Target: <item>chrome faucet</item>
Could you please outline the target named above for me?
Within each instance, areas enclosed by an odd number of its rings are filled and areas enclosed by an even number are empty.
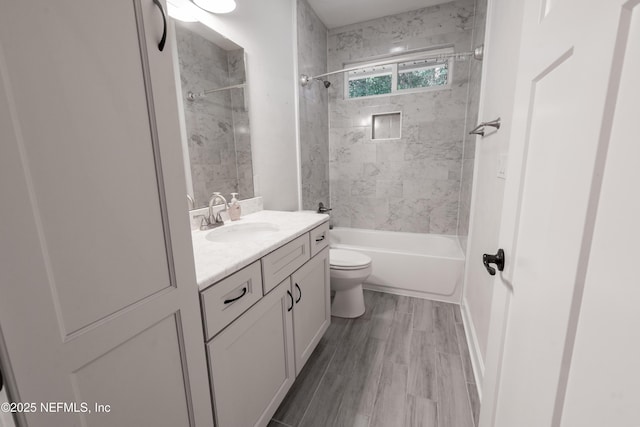
[[[224,225],[224,221],[221,216],[221,212],[228,211],[229,205],[225,198],[222,196],[220,192],[214,192],[211,197],[209,201],[209,208],[208,215],[202,215],[202,219],[200,227],[201,230],[206,230]],[[219,210],[214,216],[213,209],[214,206],[218,206],[220,204],[215,204],[220,200],[224,205],[224,209]]]
[[[223,223],[220,213],[228,210],[229,205],[225,198],[221,194],[220,192],[214,192],[211,197],[209,201],[209,221],[213,223]],[[212,207],[217,206],[215,203],[219,200],[222,201],[225,207],[217,213],[214,218]]]
[[[209,215],[207,221],[208,228],[218,227],[224,225],[224,221],[220,215],[220,213],[225,212],[229,209],[229,204],[222,194],[218,191],[214,191],[209,200]],[[219,205],[217,201],[222,201],[222,204],[224,204],[224,209],[220,209],[214,216],[213,213],[213,207]]]

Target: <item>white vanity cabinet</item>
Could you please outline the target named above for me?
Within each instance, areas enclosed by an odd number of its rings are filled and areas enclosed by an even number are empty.
[[[260,262],[257,261],[217,283],[213,286],[200,293],[205,337],[206,340],[210,339],[259,300],[263,297]]]
[[[295,379],[296,374],[294,365],[292,301],[290,290],[290,278],[287,279],[208,343],[207,347],[210,363],[211,381],[218,427],[251,426],[266,426]]]
[[[329,279],[329,248],[327,246],[292,275],[291,279],[295,304],[293,309],[295,353],[296,376],[300,372],[330,324],[331,317]]]
[[[315,256],[309,259],[309,243],[315,229],[277,248],[262,258],[201,292],[205,339],[209,339],[212,331],[219,331],[207,343],[210,377],[217,427],[266,426],[330,324],[329,261],[328,242],[322,248],[318,247]],[[224,305],[211,303],[225,298],[234,299],[229,308],[233,313],[244,312],[231,318],[221,315]],[[274,281],[274,276],[281,280],[276,286],[264,287],[267,292],[255,302],[257,290]],[[283,271],[287,271],[289,275],[283,279]],[[256,274],[261,268],[262,276]],[[318,227],[327,227],[325,222]]]
[[[289,276],[306,262],[310,259],[310,255],[309,232],[282,246],[262,258],[263,280],[264,293],[267,293],[277,285],[285,278]]]

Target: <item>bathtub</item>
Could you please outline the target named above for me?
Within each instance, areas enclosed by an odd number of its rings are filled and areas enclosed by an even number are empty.
[[[372,258],[372,273],[364,284],[364,288],[397,294],[460,303],[464,265],[464,255],[456,236],[383,231],[336,227],[330,231],[330,246],[334,248],[354,250],[365,254]]]

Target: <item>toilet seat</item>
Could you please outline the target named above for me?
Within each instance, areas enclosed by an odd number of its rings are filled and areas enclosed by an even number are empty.
[[[364,254],[350,250],[336,249],[330,249],[330,268],[336,270],[356,270],[368,267],[372,261],[370,257]]]

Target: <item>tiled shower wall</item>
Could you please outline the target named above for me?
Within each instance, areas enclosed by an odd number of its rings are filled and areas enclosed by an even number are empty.
[[[475,142],[477,137],[468,134],[478,123],[478,113],[481,83],[482,62],[478,61],[472,61],[470,65],[469,92],[467,107],[467,116],[463,151],[462,170],[459,213],[458,232],[460,242],[464,251],[466,251],[469,226],[469,219],[471,204],[472,185],[475,157]],[[474,18],[473,33],[473,47],[484,44],[486,22],[487,6],[487,0],[476,0],[476,10]],[[494,118],[486,118],[486,120],[491,120]]]
[[[208,40],[193,32],[176,25],[176,34],[185,119],[188,146],[196,208],[205,206],[212,192],[219,191],[224,193],[239,192],[241,198],[253,197],[253,179],[250,140],[248,132],[248,115],[244,107],[244,97],[241,88],[214,93],[192,102],[186,99],[188,91],[199,92],[206,89],[222,87],[244,81],[244,62],[242,50],[227,52]]]
[[[344,81],[342,75],[329,77],[332,85],[329,91],[329,132],[331,201],[333,224],[339,226],[399,231],[453,234],[457,232],[466,109],[469,84],[470,60],[454,62],[452,87],[448,89],[408,94],[349,100],[344,99]],[[337,70],[352,62],[363,61],[401,49],[408,50],[435,47],[452,46],[459,52],[471,50],[474,18],[474,0],[459,0],[435,6],[330,30],[328,40],[328,70]],[[402,111],[401,140],[371,141],[371,114]]]
[[[323,202],[327,207],[329,203],[329,190],[328,101],[327,90],[320,82],[316,81],[310,85],[299,88],[299,108],[302,204],[302,209],[317,209],[319,202]],[[327,30],[325,26],[305,0],[298,0],[297,8],[298,65],[300,74],[315,75],[325,73],[327,65]]]

